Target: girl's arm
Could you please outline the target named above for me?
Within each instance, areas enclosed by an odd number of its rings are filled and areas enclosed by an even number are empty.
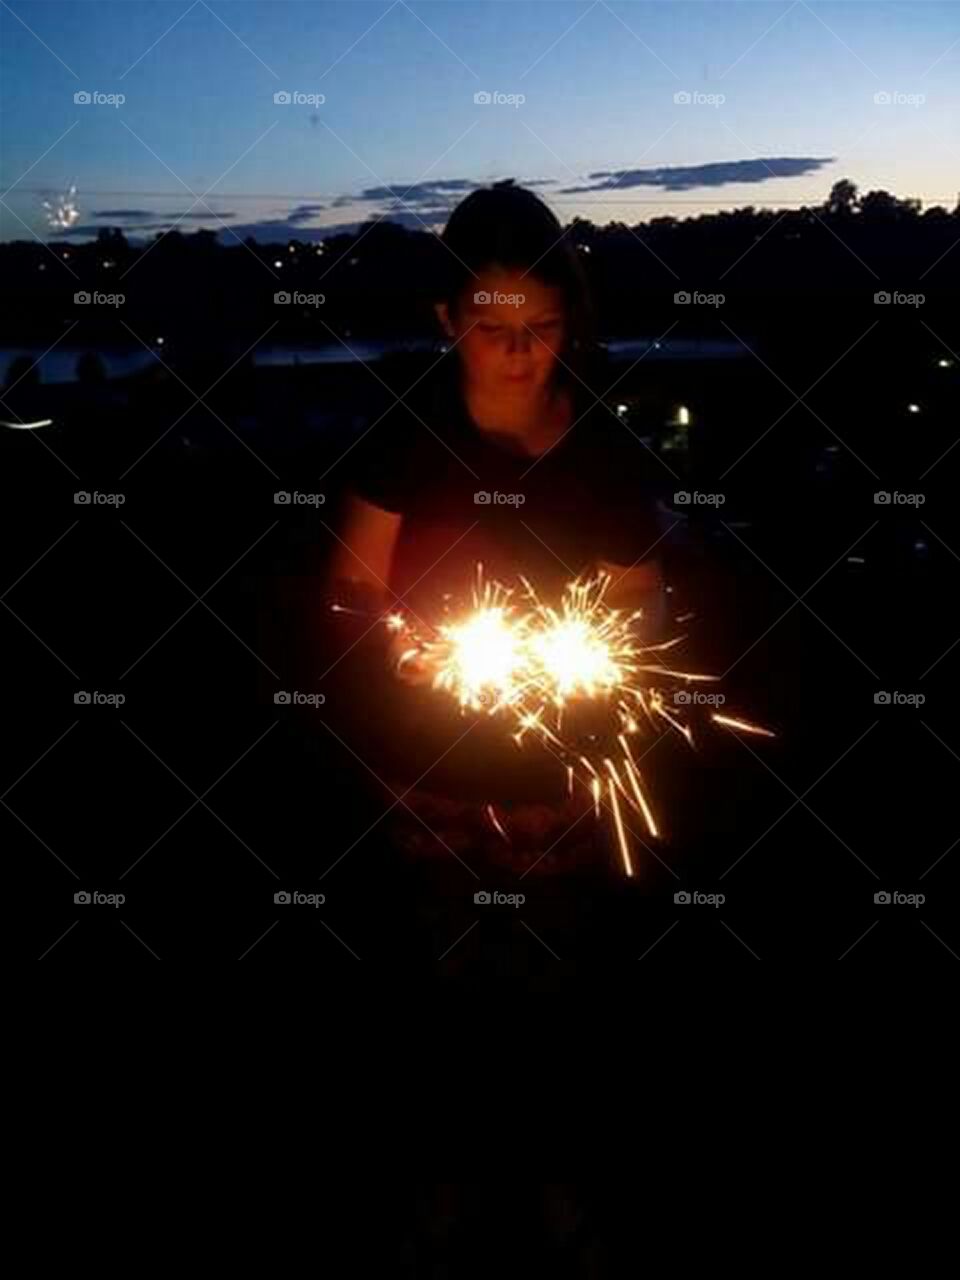
[[[346,501],[340,534],[331,558],[328,573],[328,586],[331,591],[346,588],[387,605],[393,597],[389,587],[394,554],[402,522],[402,515],[387,511],[355,496],[349,496]]]
[[[390,607],[397,598],[389,586],[394,556],[403,518],[401,514],[385,510],[351,494],[347,499],[339,537],[332,555],[328,572],[328,591],[342,603],[374,616]],[[386,643],[390,661],[405,683],[420,683],[427,679],[427,671],[418,660],[409,658],[410,642],[402,633],[392,635]]]

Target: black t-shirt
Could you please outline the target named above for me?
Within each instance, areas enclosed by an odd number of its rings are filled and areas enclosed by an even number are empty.
[[[631,429],[584,388],[575,384],[573,426],[539,459],[511,451],[508,441],[481,431],[471,419],[461,392],[457,353],[446,353],[408,396],[372,424],[348,455],[350,489],[369,502],[403,516],[390,586],[413,610],[434,612],[444,594],[467,601],[480,562],[486,576],[513,585],[519,573],[528,577],[542,594],[557,596],[563,584],[602,560],[628,566],[649,557],[661,534],[653,492],[655,460]]]

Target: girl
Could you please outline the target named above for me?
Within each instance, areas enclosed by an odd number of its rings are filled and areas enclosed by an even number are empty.
[[[611,389],[594,344],[592,304],[581,261],[551,210],[531,191],[505,183],[474,191],[453,211],[444,232],[446,278],[434,310],[449,347],[417,384],[367,431],[350,452],[351,488],[330,569],[332,593],[362,600],[368,609],[399,608],[423,620],[435,620],[444,597],[468,602],[478,563],[485,577],[513,584],[521,573],[548,599],[578,574],[606,571],[613,579],[607,600],[614,607],[643,607],[649,636],[662,610],[662,585],[653,550],[661,535],[647,478],[650,453],[601,398]],[[564,801],[563,770],[545,750],[512,751],[499,717],[467,721],[433,691],[411,688],[388,704],[378,699],[385,747],[391,734],[403,744],[388,764],[394,796],[403,795],[401,843],[412,850],[462,853],[470,866],[485,858],[506,861],[514,870],[537,863],[550,866],[592,841],[593,822],[582,822],[589,795]],[[422,682],[428,674],[415,664],[394,665],[393,684]]]

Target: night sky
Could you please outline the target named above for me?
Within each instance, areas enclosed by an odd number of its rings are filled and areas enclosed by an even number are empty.
[[[0,239],[52,238],[42,204],[76,184],[79,219],[71,234],[79,241],[107,224],[147,239],[173,225],[269,240],[322,237],[385,214],[411,227],[441,228],[449,211],[470,187],[509,176],[540,191],[560,217],[634,223],[662,214],[686,216],[749,204],[778,208],[821,203],[837,179],[953,208],[960,182],[960,4],[691,0],[651,3],[483,0],[314,2],[302,0],[0,0],[0,187]],[[502,95],[501,101],[474,102],[477,94]],[[76,103],[76,93],[103,97]]]

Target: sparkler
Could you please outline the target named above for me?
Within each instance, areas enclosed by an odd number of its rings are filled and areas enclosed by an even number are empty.
[[[510,727],[509,737],[521,748],[528,740],[551,752],[565,771],[569,794],[579,784],[587,789],[597,816],[607,806],[625,874],[634,875],[624,812],[636,813],[652,838],[661,837],[634,748],[640,738],[673,731],[695,747],[695,731],[704,723],[699,700],[681,692],[693,683],[717,681],[717,676],[677,669],[665,656],[685,639],[682,635],[654,645],[642,640],[642,610],[627,612],[609,607],[605,598],[612,580],[607,573],[567,583],[558,608],[544,601],[526,578],[519,578],[519,590],[485,578],[478,564],[470,609],[444,618],[427,635],[398,611],[384,618],[387,628],[407,642],[398,660],[399,669],[415,660],[426,672],[435,689],[456,700],[463,712],[502,717]],[[730,731],[773,737],[772,732],[747,720],[710,711],[705,722]],[[508,838],[491,805],[485,807],[489,819],[501,836]],[[589,731],[572,723],[588,712]]]

